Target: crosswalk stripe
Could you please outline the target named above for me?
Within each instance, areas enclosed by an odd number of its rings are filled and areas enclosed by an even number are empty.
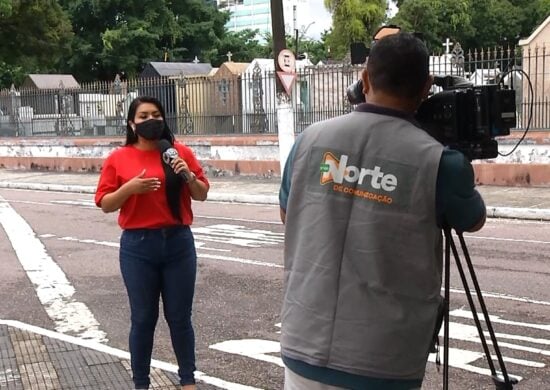
[[[88,339],[100,342],[107,342],[106,333],[99,329],[99,323],[85,304],[77,301],[74,297],[75,289],[69,281],[63,271],[48,254],[44,246],[28,223],[0,196],[0,222],[16,254],[18,259],[35,289],[38,297],[50,318],[54,321],[56,330],[63,333],[73,334],[84,339]]]

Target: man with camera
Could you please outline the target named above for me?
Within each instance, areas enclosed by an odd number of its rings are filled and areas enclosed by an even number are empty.
[[[311,125],[297,140],[286,163],[280,191],[281,218],[285,224],[285,284],[282,314],[281,352],[285,366],[285,390],[348,389],[420,389],[423,380],[427,358],[440,324],[442,264],[442,226],[462,231],[478,231],[485,222],[485,204],[474,186],[472,165],[461,153],[445,148],[416,124],[413,115],[427,95],[432,83],[426,46],[412,34],[399,32],[382,38],[373,45],[362,77],[366,102],[357,106],[355,112]]]

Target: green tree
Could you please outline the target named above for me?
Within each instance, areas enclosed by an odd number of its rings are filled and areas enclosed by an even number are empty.
[[[203,62],[209,62],[216,63],[220,61],[221,56],[226,54],[217,50],[222,44],[222,40],[226,32],[225,24],[229,19],[229,13],[218,11],[212,3],[208,3],[203,0],[179,0],[170,2],[170,8],[175,16],[177,24],[179,28],[179,34],[174,42],[175,46],[183,53],[182,60],[191,61],[196,57]]]
[[[550,0],[520,0],[518,6],[525,11],[526,18],[521,33],[521,38],[526,37],[530,35],[536,27],[537,28],[550,14]]]
[[[369,42],[372,36],[384,20],[387,6],[387,0],[324,0],[326,8],[332,12],[332,31],[327,35],[326,42],[327,47],[330,47],[331,54],[334,58],[339,59],[343,58],[348,51],[351,43],[356,42]]]
[[[261,53],[261,58],[275,58],[273,51],[273,41],[271,33],[265,33],[263,37],[265,41]],[[295,54],[295,38],[289,34],[285,34],[285,44],[286,48],[294,52]]]
[[[441,51],[441,43],[443,39],[450,38],[457,41],[460,37],[472,36],[471,17],[470,8],[471,10],[472,0],[404,0],[401,5],[397,14],[390,22],[400,26],[406,31],[411,31],[422,33],[425,41],[429,48],[436,51]]]
[[[432,50],[441,51],[441,42],[447,38],[460,42],[465,49],[472,49],[493,46],[512,45],[517,44],[518,40],[527,36],[550,14],[550,0],[486,0],[482,1],[470,0],[400,0],[398,13],[391,22],[398,25],[409,31],[422,32],[428,45]]]
[[[304,37],[299,37],[299,56],[303,58],[305,52],[310,60],[314,65],[315,64],[322,60],[325,61],[328,53],[326,41],[327,34],[326,32],[321,35],[321,40],[316,40]],[[258,57],[263,58],[274,58],[272,39],[271,34],[266,34],[264,38],[266,40],[262,46],[262,49]],[[285,36],[286,42],[286,47],[290,50],[296,53],[296,45],[295,36],[287,35]]]
[[[112,80],[118,72],[124,71],[130,77],[135,76],[140,72],[144,64],[151,61],[192,61],[196,55],[202,62],[207,62],[218,55],[216,49],[220,43],[228,15],[216,10],[213,4],[198,0],[62,0],[62,4],[71,16],[75,38],[73,44],[73,55],[66,65],[80,80]]]
[[[9,88],[12,84],[17,85],[21,84],[25,76],[25,72],[21,66],[14,65],[10,65],[0,60],[0,89]]]
[[[523,26],[525,22],[525,14],[508,0],[487,0],[484,2],[477,1],[472,4],[472,17],[471,21],[472,33],[461,37],[457,37],[462,44],[467,48],[483,48],[496,45],[516,44],[521,35]]]
[[[0,67],[0,77],[3,87],[9,86],[13,82],[18,82],[24,73],[54,72],[58,71],[60,66],[70,55],[70,43],[72,39],[71,25],[68,17],[57,1],[45,0],[38,0],[30,2],[0,0],[0,52],[2,63]]]
[[[228,60],[227,53],[232,52],[232,61],[237,62],[250,62],[255,58],[261,58],[265,55],[266,51],[265,45],[261,44],[257,38],[257,30],[243,30],[236,32],[230,32],[228,31],[223,34],[216,50],[217,57],[212,58],[212,65],[216,67]]]
[[[12,5],[12,1],[10,0],[0,0],[0,18],[7,17],[11,15]]]
[[[62,0],[62,4],[70,15],[75,35],[72,48],[73,54],[71,58],[67,63],[67,68],[80,80],[92,80],[96,79],[113,80],[116,74],[123,71],[130,76],[135,76],[143,63],[151,60],[162,61],[165,53],[171,49],[178,34],[178,28],[173,14],[166,5],[165,1],[149,0],[140,1],[134,0]]]
[[[320,40],[315,40],[307,38],[302,38],[299,44],[301,48],[299,52],[307,53],[310,61],[314,64],[316,64],[320,61],[326,61],[327,57],[327,50],[328,46],[326,44],[326,34],[323,34]]]

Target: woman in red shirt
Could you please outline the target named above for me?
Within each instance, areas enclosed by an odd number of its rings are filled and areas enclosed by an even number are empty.
[[[126,144],[109,155],[103,166],[95,197],[96,204],[106,213],[120,210],[118,221],[123,231],[120,242],[120,264],[122,276],[128,293],[131,315],[131,327],[129,341],[133,379],[136,389],[148,389],[150,382],[149,375],[154,333],[159,313],[159,299],[162,294],[165,317],[169,326],[172,343],[179,367],[180,382],[183,390],[195,390],[195,341],[191,318],[196,272],[196,253],[193,236],[190,228],[193,218],[190,199],[204,201],[207,197],[209,183],[199,163],[190,148],[175,141],[174,136],[165,122],[165,113],[160,101],[151,97],[138,97],[130,104],[127,120]],[[179,154],[168,163],[164,162],[158,145],[160,140],[167,140]]]

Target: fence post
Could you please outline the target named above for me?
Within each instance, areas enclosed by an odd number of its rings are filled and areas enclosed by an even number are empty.
[[[176,97],[178,100],[179,109],[177,110],[179,114],[178,117],[178,130],[186,134],[193,134],[194,130],[194,124],[188,109],[188,101],[189,97],[187,93],[187,81],[182,70],[176,81],[178,92],[176,93]]]
[[[19,133],[19,99],[17,99],[17,92],[15,88],[14,84],[12,84],[9,92],[11,103],[11,120],[13,124],[15,127],[15,135],[17,138],[20,134]]]
[[[252,94],[253,104],[253,111],[252,132],[257,133],[263,133],[267,131],[267,117],[265,111],[263,107],[263,91],[262,84],[263,82],[261,69],[258,63],[256,63],[253,69],[252,82],[253,90]],[[264,76],[268,76],[264,74]]]

